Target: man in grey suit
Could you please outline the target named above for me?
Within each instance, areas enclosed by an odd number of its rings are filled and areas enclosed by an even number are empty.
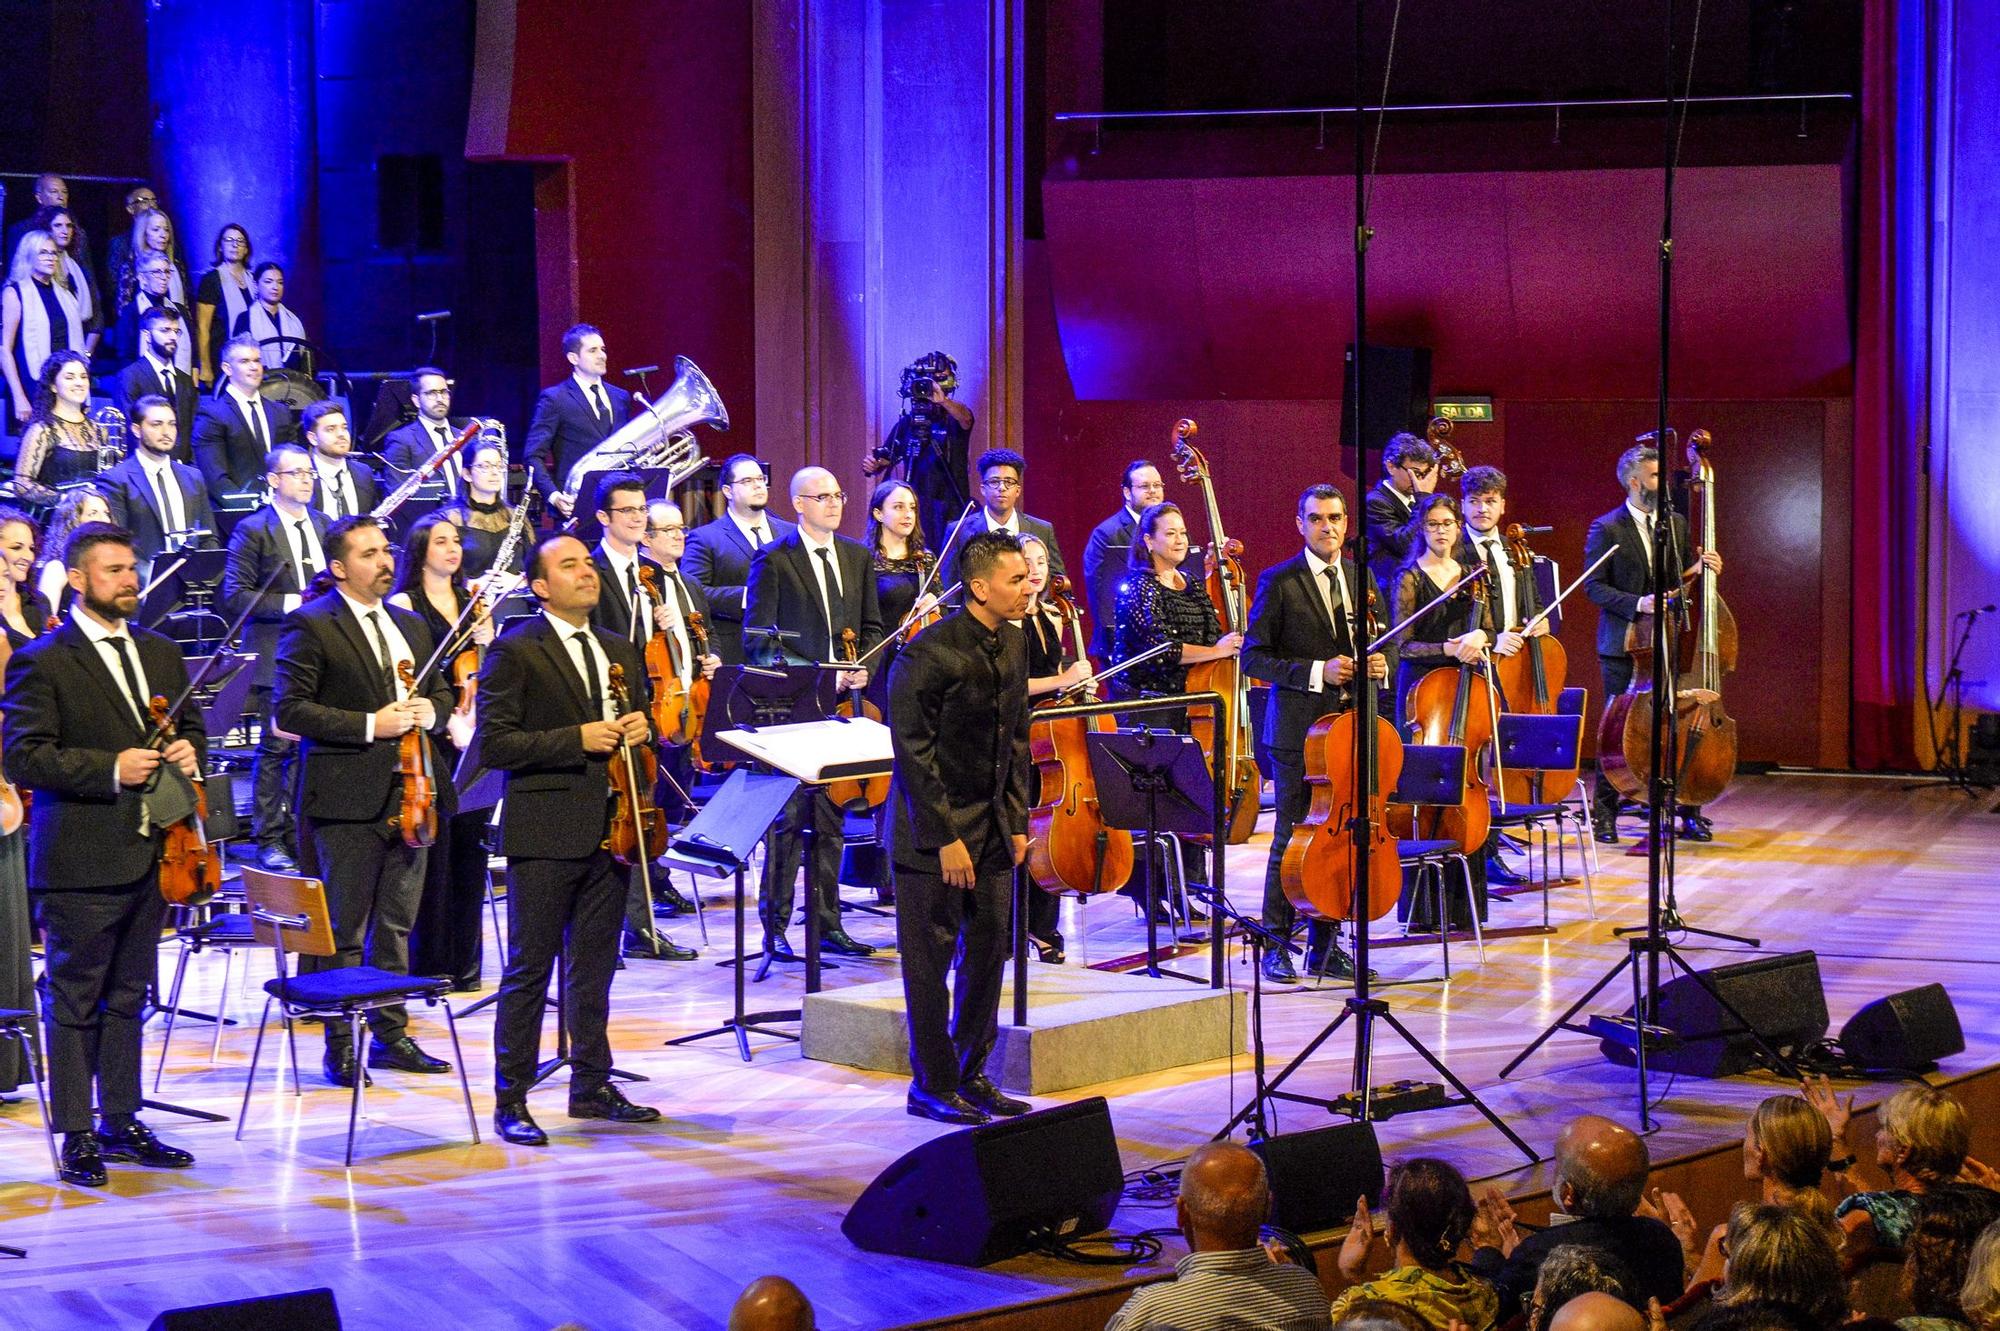
[[[727,664],[742,664],[746,661],[743,629],[751,562],[754,552],[791,534],[795,524],[768,513],[769,483],[762,465],[753,455],[738,453],[723,462],[722,477],[726,506],[724,515],[688,533],[681,571],[696,583],[708,603],[711,649]]]
[[[982,532],[1004,532],[1017,538],[1025,534],[1040,538],[1048,552],[1051,579],[1067,572],[1051,523],[1021,511],[1026,460],[1015,450],[1000,448],[984,451],[977,460],[981,508],[953,526],[937,579],[941,589],[948,589],[961,581],[959,570],[959,550],[963,542]]]

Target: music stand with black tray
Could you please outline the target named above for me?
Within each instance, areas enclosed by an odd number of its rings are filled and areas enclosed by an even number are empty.
[[[1158,898],[1156,870],[1158,835],[1167,832],[1181,837],[1212,835],[1215,824],[1214,782],[1199,743],[1190,735],[1170,730],[1138,728],[1085,734],[1086,749],[1097,788],[1102,820],[1108,828],[1141,833],[1144,850],[1144,888],[1147,925],[1147,975],[1208,983],[1208,979],[1160,967],[1158,960]]]
[[[155,567],[165,566],[161,573],[151,574],[156,583],[142,600],[137,619],[142,626],[160,630],[196,651],[215,646],[229,627],[226,619],[215,610],[215,599],[229,553],[222,549],[194,549],[161,553],[154,561]],[[163,622],[174,621],[162,629]]]

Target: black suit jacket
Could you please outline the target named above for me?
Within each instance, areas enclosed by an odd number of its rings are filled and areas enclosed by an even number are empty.
[[[565,486],[573,464],[622,425],[630,415],[631,397],[627,391],[604,383],[612,419],[607,423],[599,417],[572,374],[540,392],[523,446],[522,460],[530,466],[531,477],[545,498]],[[589,495],[578,495],[579,509],[588,507]]]
[[[392,489],[437,452],[436,438],[425,421],[418,419],[389,432],[383,439],[382,453],[385,462],[391,470],[389,480]],[[446,483],[448,496],[454,500],[463,499],[462,486],[452,484],[451,469],[448,465],[441,474],[434,474],[432,479]],[[447,430],[453,440],[465,428],[466,421],[448,419]],[[462,452],[456,456],[462,463],[467,455]]]
[[[503,631],[488,650],[479,673],[477,745],[484,765],[506,773],[501,820],[501,853],[511,858],[583,859],[594,853],[604,840],[608,823],[610,780],[607,757],[585,754],[580,726],[593,719],[583,683],[569,653],[544,614],[538,613],[519,619]],[[650,693],[642,656],[629,642],[595,629],[595,642],[609,661],[622,665],[634,709],[650,715]]]
[[[756,552],[750,566],[748,602],[743,621],[746,631],[769,626],[798,635],[784,638],[757,637],[754,632],[746,633],[746,649],[757,662],[769,663],[787,659],[806,662],[828,662],[841,659],[839,629],[852,627],[856,633],[856,656],[867,654],[883,636],[876,579],[869,554],[858,542],[837,535],[833,538],[842,595],[835,611],[838,623],[828,626],[817,575],[802,538],[796,531]]]
[[[699,586],[711,609],[709,621],[712,648],[726,663],[741,664],[745,661],[742,632],[753,549],[732,518],[726,514],[689,532],[681,564],[684,577]],[[765,520],[773,544],[789,535],[796,526],[766,511]]]
[[[959,566],[963,542],[989,530],[984,510],[975,510],[960,524],[954,524],[947,538],[949,546],[944,555],[936,581],[937,592],[941,593],[960,582]],[[1066,575],[1066,567],[1051,524],[1044,520],[1021,512],[1018,516],[1018,529],[1022,535],[1039,537],[1047,549],[1051,576]],[[962,597],[962,590],[952,598],[957,604]],[[956,535],[961,525],[967,527],[963,535]]]
[[[159,502],[147,473],[136,457],[131,456],[96,478],[95,486],[106,495],[112,522],[132,532],[136,554],[150,564],[165,547],[166,519],[157,506]],[[187,525],[208,532],[196,542],[199,548],[219,548],[216,521],[202,476],[195,468],[176,461],[172,465]]]
[[[353,501],[355,514],[370,514],[380,502],[384,492],[376,474],[367,464],[351,454],[346,460],[351,489],[348,498]],[[314,509],[328,515],[329,496],[328,489],[323,479],[318,479],[311,504]]]
[[[194,458],[213,496],[256,489],[264,473],[266,449],[259,446],[234,398],[225,392],[202,399],[196,415],[194,430]],[[295,441],[295,425],[289,408],[282,402],[266,398],[264,406],[272,446]]]
[[[6,667],[4,764],[7,777],[34,793],[28,848],[29,886],[36,891],[92,890],[125,886],[142,880],[158,855],[158,838],[139,835],[141,793],[116,785],[117,752],[142,744],[146,734],[97,649],[72,620],[15,651]],[[189,680],[178,644],[156,633],[129,625],[148,690],[177,701]],[[205,761],[207,742],[199,707],[188,707],[180,718],[179,733],[192,742]]]
[[[591,615],[593,624],[616,636],[630,638],[632,631],[629,591],[615,574],[600,545],[591,551],[600,581],[600,595]],[[642,551],[638,556],[639,565],[654,569],[655,582],[664,596],[667,590],[662,567]],[[652,626],[646,625],[643,633],[650,637]]]
[[[1380,587],[1392,586],[1396,571],[1414,544],[1414,535],[1407,530],[1414,502],[1404,500],[1383,481],[1371,487],[1363,498],[1363,512],[1370,545],[1370,568]]]
[[[1496,627],[1518,628],[1540,610],[1540,604],[1533,567],[1529,571],[1513,570],[1516,601],[1514,623],[1502,625],[1501,603],[1499,599],[1500,583],[1489,577],[1488,581],[1493,597],[1492,604]],[[1462,538],[1454,556],[1465,570],[1482,565],[1473,531],[1469,527],[1463,529]],[[1501,539],[1495,552],[1496,559],[1504,563],[1511,563],[1507,556],[1505,539]]]
[[[1242,655],[1244,674],[1271,683],[1264,721],[1264,740],[1271,749],[1295,753],[1302,751],[1308,730],[1321,716],[1351,707],[1355,696],[1352,686],[1326,686],[1316,692],[1310,688],[1315,663],[1339,656],[1358,656],[1367,642],[1356,643],[1332,623],[1310,565],[1302,553],[1264,572],[1259,580],[1252,603]],[[1374,589],[1374,579],[1348,558],[1340,563],[1349,606],[1357,613],[1356,631],[1365,639],[1366,588]],[[1384,652],[1390,657],[1390,679],[1396,675],[1393,645]]]
[[[367,716],[403,696],[400,687],[392,693],[382,678],[375,645],[338,592],[330,592],[305,603],[286,619],[277,652],[274,714],[280,728],[300,737],[300,813],[321,821],[374,821],[387,815],[390,801],[400,799],[402,785],[397,773],[400,743],[394,738],[367,739]],[[410,647],[414,669],[425,667],[436,644],[422,617],[384,602],[381,606]],[[430,699],[436,710],[435,736],[443,735],[455,695],[443,670],[434,670],[418,683],[419,695]],[[433,737],[429,739],[439,816],[449,816],[456,808],[451,769]]]
[[[1129,559],[1129,554],[1138,526],[1129,510],[1121,506],[1117,512],[1097,525],[1088,538],[1083,557],[1082,574],[1088,609],[1092,618],[1091,654],[1108,658],[1113,646],[1112,630],[1117,582]]]
[[[1606,1219],[1581,1218],[1526,1235],[1506,1258],[1495,1248],[1478,1248],[1471,1264],[1475,1272],[1494,1283],[1500,1295],[1499,1321],[1509,1320],[1532,1296],[1541,1265],[1556,1247],[1575,1245],[1613,1253],[1625,1262],[1638,1282],[1635,1292],[1638,1299],[1658,1298],[1664,1307],[1682,1294],[1685,1284],[1684,1259],[1673,1231],[1660,1220],[1636,1216]]]
[[[1639,599],[1651,591],[1652,582],[1644,538],[1625,503],[1592,522],[1587,534],[1584,558],[1587,568],[1614,544],[1619,548],[1609,561],[1586,578],[1584,591],[1600,609],[1596,648],[1601,656],[1626,656],[1626,632],[1637,615]],[[1691,555],[1686,520],[1674,513],[1671,521],[1684,562]]]
[[[193,442],[200,395],[191,375],[175,371],[175,393],[167,394],[152,363],[139,355],[117,375],[118,404],[129,420],[135,418],[135,405],[140,397],[150,394],[168,397],[174,404],[177,423],[177,436],[174,459],[189,464],[193,461]]]
[[[240,522],[231,534],[221,589],[225,614],[232,621],[255,603],[245,629],[246,647],[259,655],[253,670],[254,687],[269,688],[275,675],[274,657],[281,623],[285,619],[284,598],[305,591],[298,585],[291,534],[284,530],[277,509],[267,504]],[[307,509],[308,518],[321,541],[322,553],[329,522],[318,509]],[[275,582],[260,596],[256,591],[275,567],[280,568]]]
[[[1030,762],[1027,647],[1025,634],[1007,626],[992,634],[968,613],[960,610],[915,637],[897,654],[889,675],[890,719],[896,763],[888,800],[891,809],[890,850],[896,863],[921,872],[940,873],[939,850],[954,840],[963,840],[981,874],[1001,871],[1010,863],[1012,835],[1026,835]]]

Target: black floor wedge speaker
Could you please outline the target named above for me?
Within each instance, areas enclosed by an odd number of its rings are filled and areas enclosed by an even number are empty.
[[[1808,951],[1771,956],[1702,971],[1703,978],[1777,1051],[1789,1053],[1824,1039],[1829,1029],[1829,1017],[1816,953]],[[1759,1064],[1757,1041],[1745,1027],[1737,1023],[1696,978],[1683,974],[1660,987],[1651,1024],[1671,1030],[1681,1038],[1678,1047],[1648,1054],[1648,1069],[1705,1077],[1724,1077],[1745,1071]],[[1628,1067],[1635,1061],[1630,1045],[1607,1040],[1600,1045],[1605,1057]]]
[[[341,1321],[332,1289],[319,1288],[171,1310],[158,1314],[147,1331],[340,1331]]]
[[[1962,1052],[1966,1047],[1960,1020],[1942,984],[1934,983],[1876,1000],[1860,1010],[1843,1026],[1839,1039],[1842,1054],[1854,1064],[1871,1069],[1919,1072],[1931,1070],[1939,1059]]]
[[[860,1249],[965,1266],[984,1265],[1030,1251],[1044,1234],[1075,1238],[1107,1228],[1123,1192],[1123,1172],[1105,1098],[1095,1098],[952,1132],[912,1149],[881,1173],[854,1204],[842,1222],[842,1233]]]
[[[1272,1201],[1272,1223],[1301,1236],[1347,1224],[1353,1216],[1355,1198],[1365,1196],[1371,1208],[1378,1207],[1384,1183],[1383,1162],[1374,1124],[1365,1121],[1330,1125],[1305,1131],[1276,1135],[1249,1145],[1264,1160]]]

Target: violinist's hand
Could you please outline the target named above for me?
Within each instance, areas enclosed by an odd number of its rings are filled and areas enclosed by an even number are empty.
[[[916,601],[910,613],[911,618],[920,618],[939,606],[940,602],[939,597],[933,593],[927,593]]]
[[[861,690],[867,687],[869,676],[868,669],[859,669],[839,672],[836,682],[838,689],[845,691]]]
[[[712,679],[717,670],[723,662],[718,655],[712,653],[701,658],[701,678],[706,679]]]
[[[626,744],[639,745],[649,742],[651,736],[650,720],[645,713],[638,711],[630,711],[619,717],[614,724],[618,727],[622,739]]]
[[[374,713],[374,735],[377,740],[397,738],[416,727],[416,716],[413,704],[407,701],[391,702]]]
[[[468,747],[476,729],[476,715],[470,711],[462,712],[455,710],[446,720],[447,733],[453,744],[461,751]]]
[[[410,699],[405,705],[411,709],[413,723],[412,728],[427,730],[435,728],[437,721],[436,706],[429,697]]]
[[[1656,600],[1653,594],[1649,593],[1639,598],[1636,608],[1638,614],[1651,614],[1655,612]]]
[[[1355,660],[1351,657],[1342,656],[1330,659],[1323,663],[1321,674],[1323,683],[1329,686],[1342,686],[1348,684],[1355,676]]]
[[[1502,657],[1511,657],[1520,651],[1525,640],[1521,633],[1509,630],[1501,632],[1497,638],[1494,649],[1495,655]]]
[[[958,839],[940,848],[939,854],[942,877],[948,885],[966,890],[973,888],[976,880],[974,865],[963,839]]]
[[[201,776],[198,755],[191,741],[184,739],[177,739],[166,746],[162,754],[163,761],[175,765],[190,779],[196,779]]]
[[[659,632],[668,632],[672,625],[671,613],[666,603],[662,601],[653,603],[654,629]]]
[[[1548,636],[1550,632],[1549,620],[1545,617],[1540,617],[1533,621],[1532,626],[1523,632],[1525,637],[1535,637]]]
[[[120,786],[133,787],[143,785],[161,763],[163,756],[159,751],[149,748],[132,748],[119,751],[116,761],[116,774]]]
[[[496,635],[496,630],[494,621],[490,615],[477,621],[473,626],[471,632],[472,641],[480,647],[490,646]]]
[[[607,721],[592,721],[579,726],[582,746],[587,754],[602,756],[615,750],[621,741],[622,731],[620,724]]]
[[[1379,683],[1386,683],[1389,677],[1388,663],[1386,655],[1382,653],[1373,653],[1368,658],[1368,673],[1371,679]]]

